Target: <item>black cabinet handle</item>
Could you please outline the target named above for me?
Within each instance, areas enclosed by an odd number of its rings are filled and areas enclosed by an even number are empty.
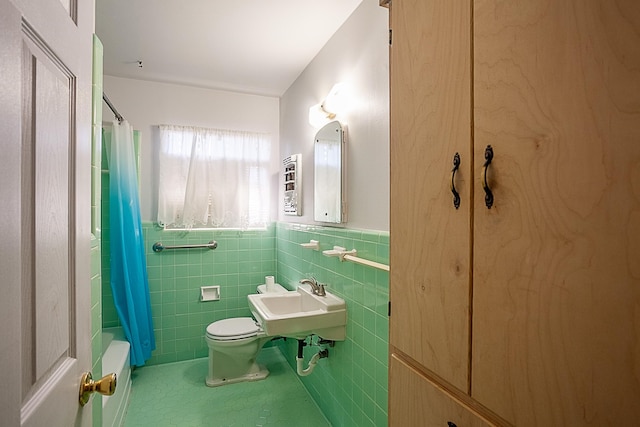
[[[451,191],[453,195],[453,204],[456,209],[458,209],[460,205],[460,197],[455,187],[455,176],[460,164],[460,158],[459,153],[456,152],[453,159],[453,166],[451,180]]]
[[[491,146],[492,145],[488,145],[485,150],[485,162],[483,166],[483,174],[482,185],[485,192],[485,204],[488,209],[491,209],[494,201],[494,197],[492,192],[488,184],[487,179],[487,172],[488,168],[492,161],[493,157],[493,150]]]
[[[458,426],[454,423],[450,421],[447,422],[448,427],[456,427]]]

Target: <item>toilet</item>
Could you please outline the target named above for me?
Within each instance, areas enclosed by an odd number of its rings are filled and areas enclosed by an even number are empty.
[[[256,358],[260,350],[272,337],[266,334],[252,317],[240,317],[220,320],[207,325],[205,339],[209,348],[209,367],[205,385],[212,387],[246,381],[255,381],[263,379],[269,375],[269,371],[263,366],[256,363]],[[268,291],[278,293],[289,292],[279,284],[275,284],[274,290]],[[266,293],[266,285],[258,285],[258,293]]]

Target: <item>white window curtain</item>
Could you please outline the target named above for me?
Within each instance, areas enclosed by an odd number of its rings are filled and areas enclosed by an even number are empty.
[[[271,140],[268,134],[167,125],[160,125],[158,223],[169,228],[199,228],[204,227],[245,229],[266,227],[269,221],[270,203],[269,170],[271,147]]]

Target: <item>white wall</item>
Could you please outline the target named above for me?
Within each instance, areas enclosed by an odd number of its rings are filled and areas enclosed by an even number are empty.
[[[361,4],[280,99],[276,98],[146,81],[104,76],[104,91],[121,114],[137,129],[141,131],[141,208],[143,221],[155,221],[157,210],[157,153],[153,149],[154,127],[160,124],[174,124],[272,133],[274,143],[272,168],[273,172],[274,200],[272,218],[282,221],[315,224],[313,217],[313,139],[317,130],[307,123],[309,107],[320,102],[336,82],[345,82],[350,86],[355,103],[351,111],[341,119],[346,123],[349,139],[347,146],[348,216],[347,228],[389,231],[389,109],[388,10],[379,6],[378,0],[365,0]],[[303,216],[297,217],[283,215],[283,189],[281,173],[282,158],[294,153],[303,153]],[[113,121],[113,116],[107,106],[103,104],[103,121]]]
[[[279,98],[253,95],[146,81],[104,76],[104,91],[121,115],[132,124],[134,128],[141,131],[141,212],[143,221],[155,221],[157,213],[157,152],[153,148],[153,137],[157,132],[157,125],[167,124],[259,132],[266,132],[272,134],[273,150],[272,179],[274,187],[272,194],[277,194],[275,188],[279,174],[280,156],[278,151],[279,133]],[[103,121],[113,122],[113,115],[107,106],[103,104]],[[272,218],[276,219],[278,206],[274,201]]]
[[[280,103],[280,156],[285,157],[291,154],[303,153],[303,217],[286,216],[282,212],[283,185],[279,190],[279,221],[314,224],[313,217],[313,140],[316,130],[308,122],[309,107],[320,102],[337,82],[345,82],[350,86],[355,104],[353,109],[343,118],[346,123],[348,132],[347,156],[348,204],[348,228],[389,231],[389,93],[388,10],[379,6],[378,0],[365,0],[361,4],[282,97]]]

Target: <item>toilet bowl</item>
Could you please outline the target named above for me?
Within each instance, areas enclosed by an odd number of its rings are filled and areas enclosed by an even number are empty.
[[[246,381],[254,381],[264,379],[269,375],[269,371],[263,366],[256,363],[256,358],[261,348],[274,337],[268,336],[256,322],[251,317],[240,317],[220,320],[207,325],[205,339],[209,348],[209,367],[205,385],[212,387]],[[275,292],[288,292],[285,288],[277,284]],[[258,292],[265,293],[264,284],[258,287]]]

